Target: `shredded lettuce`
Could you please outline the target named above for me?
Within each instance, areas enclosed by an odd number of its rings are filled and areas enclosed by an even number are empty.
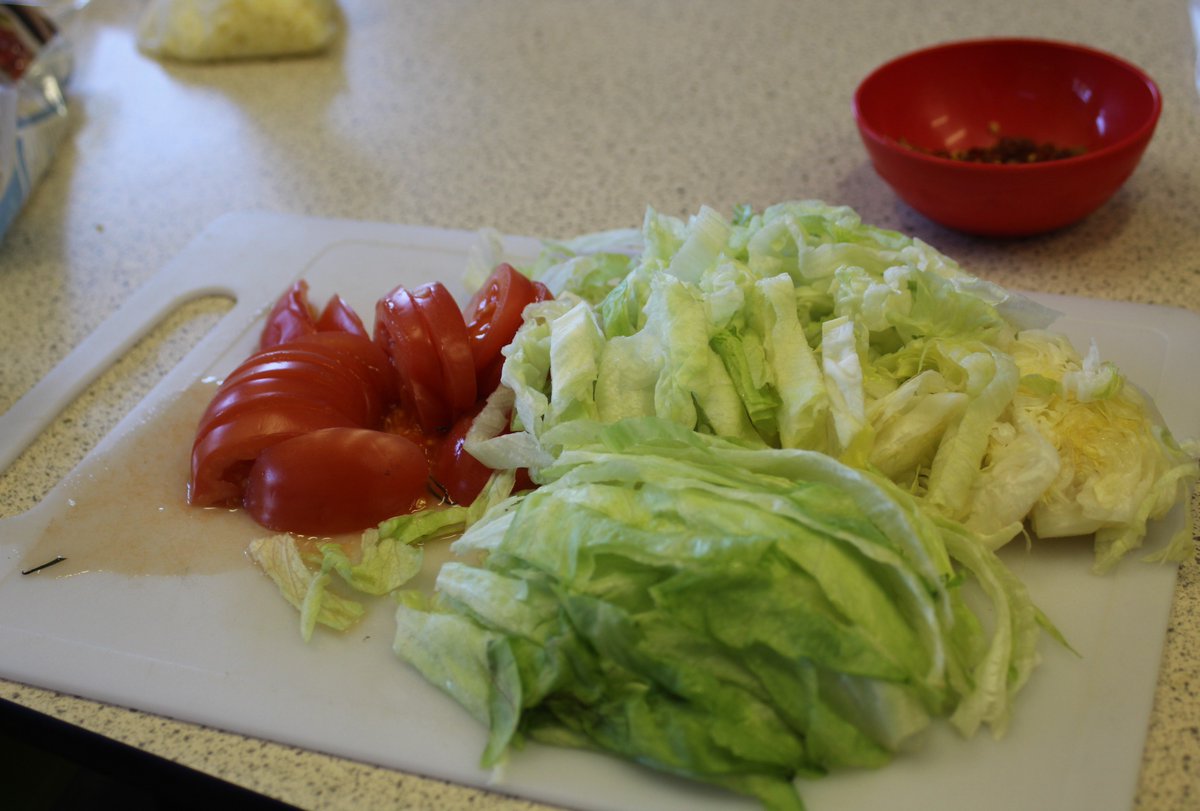
[[[365,614],[365,609],[360,602],[345,598],[329,591],[328,586],[331,576],[319,566],[309,566],[296,538],[287,533],[257,539],[248,546],[247,554],[275,583],[284,599],[301,612],[300,628],[302,639],[309,640],[318,622],[340,632],[354,625]]]
[[[773,810],[802,807],[791,781],[841,767],[880,767],[935,718],[948,718],[967,735],[985,723],[1002,735],[1014,696],[1035,664],[1039,617],[1020,583],[962,527],[927,515],[914,498],[876,474],[851,468],[820,452],[747,448],[652,416],[598,425],[541,472],[545,482],[506,513],[502,527],[472,527],[452,547],[458,552],[487,553],[480,565],[455,562],[442,567],[435,596],[404,595],[397,612],[396,652],[490,727],[485,766],[527,740],[609,751],[671,773],[684,775],[756,797]],[[995,617],[987,633],[964,599],[964,573],[979,589]]]
[[[926,508],[969,527],[990,548],[1026,534],[1044,540],[1071,534],[1096,534],[1096,571],[1106,571],[1143,542],[1148,524],[1188,494],[1200,471],[1112,363],[1102,361],[1095,346],[1081,357],[1066,338],[1046,330],[1056,313],[967,272],[923,241],[864,224],[852,209],[810,200],[781,203],[758,213],[743,206],[729,222],[707,206],[686,221],[648,209],[641,228],[641,254],[633,252],[630,232],[619,232],[622,252],[611,252],[614,231],[591,240],[605,265],[618,255],[626,276],[606,275],[605,287],[574,268],[589,254],[559,251],[534,263],[530,273],[565,282],[560,293],[594,316],[585,321],[581,310],[532,319],[514,339],[504,381],[514,388],[519,421],[544,466],[556,456],[575,416],[607,422],[650,415],[753,447],[800,448],[830,453],[849,465],[882,473],[918,497]],[[580,362],[552,371],[545,362],[556,318],[563,320],[560,355]],[[1157,557],[1175,560],[1189,551],[1190,522]],[[527,447],[521,460],[494,458],[501,465],[532,459]]]
[[[396,592],[420,572],[423,561],[423,542],[458,535],[467,527],[474,515],[469,508],[452,506],[423,511],[394,518],[364,532],[356,549],[350,551],[342,544],[328,541],[315,543],[286,533],[255,539],[248,547],[247,554],[278,587],[282,596],[300,611],[300,633],[305,641],[309,641],[318,623],[336,631],[344,631],[356,624],[368,610],[361,600],[340,593],[333,586],[335,573],[346,590],[362,597],[378,597]]]

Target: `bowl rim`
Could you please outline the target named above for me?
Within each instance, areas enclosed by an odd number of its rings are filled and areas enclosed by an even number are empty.
[[[1142,68],[1109,52],[1075,42],[1035,37],[994,36],[945,41],[903,53],[875,67],[857,85],[851,100],[853,114],[861,134],[888,151],[908,156],[918,161],[941,167],[953,166],[963,171],[989,173],[1046,171],[1051,168],[1074,166],[1099,161],[1151,137],[1161,115],[1163,104],[1162,92],[1155,80]],[[899,64],[931,53],[972,48],[983,45],[1031,45],[1081,53],[1110,62],[1133,76],[1149,91],[1152,104],[1151,113],[1136,129],[1122,138],[1099,149],[1064,158],[1028,163],[988,163],[941,157],[907,147],[894,138],[881,132],[868,122],[863,115],[861,98],[867,86],[885,72]]]

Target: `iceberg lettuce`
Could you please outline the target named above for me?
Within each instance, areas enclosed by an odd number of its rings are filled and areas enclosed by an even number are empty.
[[[990,548],[1030,531],[1039,538],[1096,533],[1096,569],[1102,572],[1142,543],[1148,524],[1180,499],[1199,475],[1196,463],[1154,419],[1151,408],[1093,348],[1082,358],[1066,339],[1046,330],[1055,313],[966,271],[921,240],[864,224],[852,209],[809,200],[780,203],[757,213],[743,206],[729,222],[707,206],[686,221],[649,209],[642,223],[640,254],[628,230],[577,240],[570,252],[557,245],[532,266],[531,274],[562,283],[561,294],[592,310],[580,365],[553,372],[543,361],[554,313],[527,322],[513,342],[505,379],[516,391],[520,424],[547,464],[560,448],[545,442],[574,415],[606,422],[651,415],[753,447],[798,448],[827,452],[851,465],[883,473],[918,497],[926,508],[969,527]],[[577,270],[591,244],[601,265],[618,255],[626,276],[604,275],[605,286]],[[1186,527],[1160,555],[1173,560],[1187,552]]]
[[[1066,339],[1052,333],[1033,330],[1021,332],[1012,352],[1026,382],[1012,404],[1013,413],[1034,426],[1045,442],[1057,451],[1058,468],[1030,510],[1031,528],[1040,539],[1095,534],[1096,543],[1095,571],[1108,571],[1126,555],[1141,546],[1150,520],[1160,518],[1189,494],[1196,479],[1196,463],[1165,428],[1150,418],[1151,406],[1135,386],[1129,384],[1112,364],[1102,363],[1094,344],[1082,358]],[[1180,561],[1192,554],[1193,544],[1190,520],[1151,559]]]
[[[592,428],[542,472],[543,484],[506,512],[502,523],[472,527],[453,546],[456,552],[485,555],[481,564],[450,563],[440,570],[436,596],[405,594],[398,607],[395,652],[490,727],[484,763],[491,766],[526,740],[612,752],[644,764],[756,797],[772,810],[801,808],[793,782],[841,767],[880,767],[935,718],[948,718],[967,735],[986,723],[1002,735],[1014,696],[1035,664],[1039,617],[1020,583],[960,526],[928,516],[911,496],[876,474],[847,467],[825,454],[803,450],[748,449],[653,415]],[[975,583],[989,608],[989,633],[963,594]]]

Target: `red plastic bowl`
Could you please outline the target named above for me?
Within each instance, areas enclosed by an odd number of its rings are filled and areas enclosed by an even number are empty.
[[[945,226],[980,235],[1017,236],[1049,231],[1076,222],[1106,202],[1134,171],[1152,135],[1161,112],[1161,95],[1154,81],[1138,68],[1111,55],[1074,44],[1032,39],[982,39],[944,44],[905,55],[879,67],[863,80],[854,94],[853,108],[860,135],[878,174],[914,209]],[[1020,164],[987,164],[930,155],[928,151],[954,151],[994,145],[998,133],[1085,150],[1074,157]]]

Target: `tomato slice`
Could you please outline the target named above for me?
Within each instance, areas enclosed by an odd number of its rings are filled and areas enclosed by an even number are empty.
[[[374,332],[375,342],[390,359],[398,374],[399,395],[402,405],[415,415],[422,428],[428,431],[437,431],[446,428],[451,420],[449,406],[444,395],[441,370],[436,348],[410,292],[400,285],[377,302]]]
[[[317,330],[316,314],[308,299],[308,283],[304,280],[299,280],[278,299],[268,316],[259,340],[259,349],[266,349],[292,340],[302,335],[314,334]]]
[[[477,373],[477,386],[480,399],[485,399],[500,385],[505,357],[498,354],[495,359],[486,367]]]
[[[199,506],[238,506],[241,502],[243,484],[253,463],[266,448],[293,437],[330,427],[348,427],[347,422],[328,409],[295,404],[291,407],[253,410],[227,422],[213,427],[194,443],[188,493],[188,503]]]
[[[411,297],[433,340],[440,366],[444,394],[453,419],[475,406],[477,396],[475,365],[462,313],[453,297],[445,286],[438,281],[420,286],[411,291]]]
[[[188,498],[191,504],[243,506],[266,528],[316,535],[356,531],[415,508],[426,496],[431,460],[436,461],[450,495],[461,504],[473,502],[492,472],[464,451],[465,435],[479,407],[478,395],[495,388],[504,359],[499,350],[513,339],[526,304],[551,297],[544,285],[531,282],[510,265],[499,266],[464,314],[443,284],[434,282],[409,290],[400,285],[377,302],[372,333],[341,296],[332,296],[319,316],[309,302],[307,282],[299,280],[275,303],[260,336],[260,349],[228,376],[203,415],[194,440]]]
[[[251,380],[276,380],[302,383],[313,391],[315,399],[341,403],[344,411],[362,425],[374,427],[382,418],[393,397],[394,378],[381,376],[383,371],[359,364],[355,359],[324,348],[292,342],[252,355],[225,379],[202,419],[202,423],[227,404],[234,393]]]
[[[300,337],[294,343],[301,347],[311,348],[336,358],[361,377],[375,394],[379,395],[385,405],[394,402],[397,395],[398,383],[395,369],[387,355],[367,336],[341,332],[320,332],[313,335]]]
[[[403,407],[398,407],[390,410],[383,423],[382,430],[402,436],[421,447],[431,464],[435,454],[442,441],[443,434],[439,432],[430,432],[425,430],[413,414]]]
[[[354,394],[345,387],[315,386],[310,379],[281,377],[259,377],[244,381],[230,388],[219,390],[201,418],[196,431],[196,442],[216,427],[236,419],[249,412],[266,409],[287,410],[294,408],[323,409],[338,417],[346,424],[365,426],[376,424],[364,415],[361,401],[355,404],[346,397],[347,392]]]
[[[272,360],[241,369],[236,375],[225,380],[208,405],[198,425],[198,432],[242,400],[272,392],[333,407],[364,427],[373,426],[382,418],[383,408],[380,399],[368,392],[361,380],[348,370],[328,367],[307,358],[290,358],[286,360]]]
[[[360,317],[340,295],[333,294],[319,315],[309,299],[309,284],[302,278],[279,298],[267,318],[259,342],[259,350],[266,349],[317,333],[341,332],[369,339],[369,335]]]
[[[455,503],[468,506],[473,502],[489,479],[493,471],[466,452],[464,446],[465,438],[476,416],[477,410],[461,416],[448,431],[436,449],[432,463],[431,474],[435,482],[442,487]]]
[[[329,299],[316,322],[316,332],[343,332],[369,338],[367,331],[360,317],[340,295],[335,294]]]
[[[427,493],[428,464],[420,447],[401,436],[379,431],[349,428],[330,428],[307,433],[278,443],[260,453],[246,480],[244,507],[257,522],[270,529],[312,536],[332,535],[368,529],[393,516],[410,512]]]
[[[395,372],[382,352],[367,338],[350,333],[330,332],[303,336],[256,353],[234,370],[224,381],[201,417],[193,444],[189,502],[202,505],[238,503],[247,470],[263,449],[296,435],[326,427],[343,426],[374,428],[381,425],[389,405],[394,400]]]
[[[485,283],[475,294],[464,309],[467,333],[477,373],[484,370],[500,355],[501,349],[511,341],[522,322],[522,314],[525,306],[535,300],[537,292],[533,283],[509,263],[502,263],[496,267]],[[546,295],[550,292],[542,285]]]
[[[483,403],[479,407],[459,418],[446,434],[436,449],[432,460],[431,475],[434,481],[441,486],[455,503],[468,507],[477,498],[494,471],[479,461],[465,450],[465,439]],[[530,489],[534,486],[525,468],[516,471],[515,491]]]

